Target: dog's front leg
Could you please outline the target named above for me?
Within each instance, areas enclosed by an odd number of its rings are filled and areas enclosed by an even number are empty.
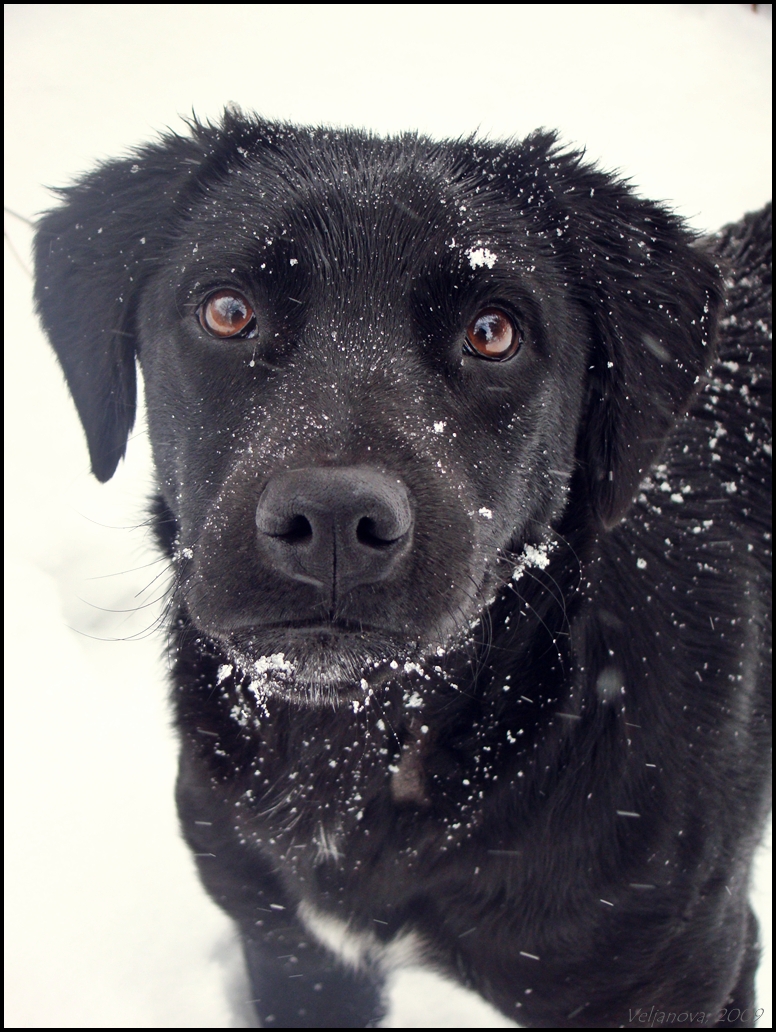
[[[323,1027],[336,1028],[376,1027],[385,1013],[382,990],[382,977],[375,969],[353,970],[342,965],[332,953],[315,943],[294,918],[275,922],[271,929],[243,929],[243,945],[250,978],[254,1004],[262,1027],[307,1028]]]
[[[353,1028],[376,1027],[385,1014],[382,989],[384,979],[380,971],[368,962],[356,967],[346,965],[313,938],[296,917],[295,908],[279,883],[279,879],[260,862],[234,866],[222,855],[220,865],[218,857],[198,857],[201,876],[211,895],[239,925],[250,982],[251,1000],[262,1028]]]
[[[221,793],[183,751],[177,795],[182,832],[195,857],[201,879],[211,898],[229,914],[239,927],[251,985],[251,999],[262,1028],[342,1028],[375,1027],[385,1015],[382,990],[383,975],[368,957],[353,965],[346,965],[309,933],[297,916],[299,901],[288,888],[275,862],[243,837],[235,835],[232,807],[223,804]]]

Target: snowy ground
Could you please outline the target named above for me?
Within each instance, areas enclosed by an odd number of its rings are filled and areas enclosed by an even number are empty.
[[[753,13],[750,5],[304,5],[6,4],[6,205],[27,218],[50,203],[44,190],[178,121],[181,113],[216,116],[227,100],[291,121],[365,126],[380,132],[414,128],[440,136],[480,131],[495,136],[521,135],[539,125],[555,127],[609,167],[618,167],[647,195],[668,200],[698,228],[711,229],[760,205],[771,195],[770,4]],[[90,477],[82,435],[63,382],[31,312],[27,227],[23,222],[7,216],[6,279],[7,542],[8,936],[7,1027],[242,1027],[240,957],[229,922],[202,893],[177,832],[172,796],[176,754],[165,699],[163,635],[152,631],[166,577],[148,544],[142,508],[151,483],[147,438],[140,424],[118,476],[102,488]],[[509,1027],[481,1002],[431,976],[412,971],[398,977],[390,1020],[394,1027]],[[770,941],[768,854],[761,852],[755,902]],[[761,1027],[772,1026],[768,957],[760,988]]]

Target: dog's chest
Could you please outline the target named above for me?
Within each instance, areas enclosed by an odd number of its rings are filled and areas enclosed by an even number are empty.
[[[439,751],[428,741],[428,727],[419,720],[410,722],[403,745],[392,750],[377,743],[375,748],[321,749],[309,763],[303,749],[294,759],[268,751],[263,763],[260,756],[231,781],[233,830],[241,846],[268,855],[295,882],[302,898],[312,886],[325,894],[371,894],[376,910],[416,891],[429,861],[437,865],[455,854],[480,833],[488,815],[481,785],[459,770],[440,773]],[[477,797],[476,809],[466,800]]]

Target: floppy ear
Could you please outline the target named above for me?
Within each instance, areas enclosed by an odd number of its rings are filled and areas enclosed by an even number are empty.
[[[59,359],[85,431],[94,475],[103,483],[111,477],[124,453],[136,410],[135,321],[137,301],[145,280],[171,241],[176,209],[202,158],[202,147],[192,139],[171,135],[126,159],[106,164],[60,192],[65,204],[41,217],[35,238],[36,304],[40,318]]]
[[[570,259],[577,267],[583,302],[589,313],[594,342],[589,364],[589,397],[578,446],[578,457],[586,476],[592,508],[604,526],[610,528],[625,515],[649,466],[656,460],[674,423],[683,414],[713,361],[717,314],[721,303],[721,277],[714,263],[693,246],[694,239],[679,219],[657,205],[637,199],[625,184],[568,158],[562,194],[568,216]],[[556,199],[561,191],[553,184]]]

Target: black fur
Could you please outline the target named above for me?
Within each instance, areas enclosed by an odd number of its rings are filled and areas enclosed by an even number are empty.
[[[770,208],[699,244],[675,217],[539,132],[518,144],[397,138],[270,124],[229,112],[219,126],[195,125],[84,176],[41,221],[36,243],[38,311],[61,361],[85,429],[95,476],[108,480],[123,454],[135,409],[135,356],[143,370],[159,492],[154,510],[159,539],[178,571],[172,604],[173,697],[182,750],[178,795],[181,823],[208,891],[240,925],[261,1023],[281,1027],[359,1027],[380,1021],[386,964],[412,942],[426,962],[475,989],[512,1019],[534,1027],[622,1027],[656,1007],[680,1025],[751,1024],[758,931],[747,902],[751,860],[768,810],[770,651]],[[218,341],[204,331],[196,314],[213,290],[241,290],[257,314],[256,337]],[[509,361],[491,362],[466,349],[465,327],[486,306],[498,306],[520,329],[523,345]],[[343,962],[324,946],[332,919],[345,923],[361,954]]]

